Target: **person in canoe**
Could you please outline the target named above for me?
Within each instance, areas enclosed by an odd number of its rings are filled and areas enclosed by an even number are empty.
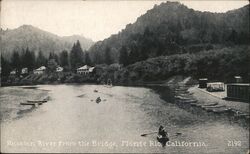
[[[101,98],[99,97],[97,97],[96,102],[96,103],[100,103],[101,102]]]
[[[161,143],[163,147],[167,145],[165,144],[169,141],[168,134],[163,126],[160,126],[158,132],[157,140]]]

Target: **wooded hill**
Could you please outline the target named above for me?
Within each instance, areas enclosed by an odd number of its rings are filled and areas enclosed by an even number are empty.
[[[195,53],[203,50],[207,50],[223,46],[249,44],[249,5],[245,6],[241,8],[223,13],[215,13],[195,11],[177,2],[167,2],[159,5],[155,5],[153,9],[147,11],[147,13],[139,17],[135,23],[127,25],[125,29],[121,30],[118,34],[113,35],[105,40],[95,43],[89,50],[89,52],[93,62],[98,64],[105,63],[110,64],[115,62],[119,62],[126,65],[151,58],[166,55],[171,55],[181,53]]]

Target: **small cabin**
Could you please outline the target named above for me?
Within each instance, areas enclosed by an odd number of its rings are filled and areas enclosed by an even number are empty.
[[[223,82],[214,82],[212,83],[207,83],[207,91],[211,92],[220,91],[224,91],[225,90],[225,86]]]
[[[96,67],[90,67],[89,69],[89,73],[93,73],[93,72],[95,68]]]
[[[28,74],[28,68],[22,68],[21,71],[22,76],[23,75]]]
[[[35,74],[44,74],[46,70],[46,67],[44,66],[42,66],[32,72]]]
[[[56,68],[56,72],[62,72],[64,70],[62,66],[61,68],[60,66]]]
[[[250,84],[248,83],[249,84],[239,83],[235,83],[231,84],[227,84],[227,99],[230,99],[243,101],[250,102]]]
[[[234,76],[235,83],[241,83],[242,81],[242,77],[240,76]]]
[[[200,79],[199,80],[199,88],[207,88],[207,84],[208,80],[207,78],[202,78]]]
[[[16,70],[12,70],[10,73],[10,75],[14,75],[13,76],[17,74],[17,71]]]

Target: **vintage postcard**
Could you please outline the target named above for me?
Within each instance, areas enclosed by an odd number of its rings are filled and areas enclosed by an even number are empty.
[[[1,129],[1,153],[155,153],[194,154],[249,154],[249,127],[250,79],[250,61],[249,0],[232,1],[222,0],[210,0],[206,1],[190,0],[171,1],[155,0],[106,0],[0,0],[0,19],[1,23],[0,37],[1,55],[0,119]]]

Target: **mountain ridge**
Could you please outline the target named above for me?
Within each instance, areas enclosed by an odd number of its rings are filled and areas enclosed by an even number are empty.
[[[8,57],[15,50],[19,52],[21,52],[23,48],[24,49],[29,48],[37,54],[40,50],[45,54],[43,55],[48,56],[50,52],[58,53],[62,51],[62,50],[66,50],[69,51],[77,40],[79,40],[81,44],[83,50],[87,50],[94,42],[91,40],[79,35],[65,36],[60,36],[33,26],[31,25],[23,25],[19,27],[14,29],[1,30],[0,34],[1,36],[1,43],[0,41],[1,49],[1,53]]]
[[[105,59],[97,57],[105,57],[104,54],[107,48],[110,48],[111,56],[115,62],[118,62],[120,49],[124,46],[127,48],[128,52],[131,52],[131,46],[136,46],[142,52],[146,52],[148,58],[162,55],[163,54],[155,55],[154,50],[159,50],[159,53],[169,54],[169,51],[172,55],[171,47],[171,43],[175,44],[178,51],[173,53],[186,52],[187,49],[180,49],[188,45],[205,44],[224,44],[232,42],[236,44],[235,40],[230,40],[230,35],[234,35],[234,31],[240,38],[236,38],[245,43],[249,38],[249,4],[238,9],[228,11],[224,13],[216,13],[196,11],[178,2],[167,2],[156,5],[150,10],[149,10],[144,14],[137,18],[137,19],[133,24],[129,24],[119,32],[110,36],[102,41],[98,41],[89,49],[92,59],[98,63],[104,63]],[[148,46],[142,49],[145,44]],[[146,33],[150,35],[143,35]],[[160,50],[159,45],[162,46]],[[150,40],[151,37],[154,40]]]

